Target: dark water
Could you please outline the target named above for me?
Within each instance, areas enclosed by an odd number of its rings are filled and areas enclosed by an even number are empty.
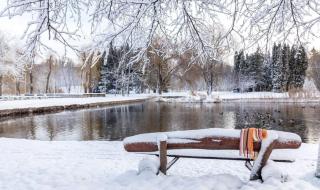
[[[87,110],[64,112],[53,114],[31,116],[15,119],[0,121],[0,137],[7,137],[46,140],[120,140],[127,136],[149,132],[182,130],[219,127],[226,128],[259,127],[294,132],[300,135],[304,142],[319,142],[320,134],[320,106],[308,104],[254,103],[234,103],[212,104],[180,103],[168,103],[146,102],[144,103],[121,106]]]

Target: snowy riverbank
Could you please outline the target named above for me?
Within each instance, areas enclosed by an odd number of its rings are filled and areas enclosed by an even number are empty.
[[[31,113],[46,113],[88,108],[94,108],[98,107],[123,104],[139,102],[149,99],[161,102],[190,102],[195,103],[199,102],[210,103],[233,102],[276,102],[299,103],[320,103],[320,94],[317,92],[312,93],[311,95],[302,93],[296,94],[265,92],[252,92],[244,93],[222,92],[214,92],[208,97],[205,92],[196,92],[192,94],[189,92],[169,92],[161,95],[155,94],[137,94],[126,96],[116,95],[106,95],[106,97],[73,98],[59,98],[37,99],[16,100],[0,101],[0,116],[12,116],[23,115]]]
[[[297,103],[301,102],[302,103],[320,103],[320,92],[304,92],[290,93],[260,92],[253,92],[237,93],[225,91],[216,92],[212,92],[212,94],[208,96],[205,92],[200,92],[196,92],[193,94],[187,92],[163,94],[161,97],[158,97],[158,101],[167,102],[202,102],[213,103],[230,102],[234,101],[249,102],[280,102]]]
[[[116,95],[109,95],[105,97],[76,98],[58,98],[42,99],[20,100],[0,101],[0,116],[12,116],[25,114],[32,113],[46,113],[67,110],[81,109],[86,108],[104,106],[123,104],[128,103],[132,103],[146,100],[152,97],[151,95],[141,94],[136,95],[124,96],[119,95],[115,96]]]
[[[311,190],[320,188],[320,179],[314,177],[316,165],[317,151],[317,145],[313,144],[303,144],[299,150],[289,150],[293,152],[288,154],[296,156],[296,162],[292,163],[275,163],[283,172],[289,175],[287,182],[281,183],[279,179],[271,177],[263,183],[256,181],[252,182],[248,182],[249,172],[245,167],[243,162],[237,161],[181,159],[170,169],[168,176],[157,176],[149,172],[144,172],[138,175],[137,170],[139,161],[146,156],[128,153],[123,150],[122,142],[94,141],[40,141],[16,139],[0,138],[0,150],[1,148],[0,165],[0,189],[17,189],[21,190],[28,189],[56,189],[60,190],[79,189],[111,189],[115,190],[122,189],[176,189],[174,190],[183,189],[235,189],[248,190],[259,189],[263,190],[276,189],[306,189]],[[266,170],[265,175],[269,174]]]

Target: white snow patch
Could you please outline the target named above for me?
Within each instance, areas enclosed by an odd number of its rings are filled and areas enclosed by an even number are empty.
[[[154,175],[158,174],[159,168],[160,166],[160,162],[158,157],[147,157],[145,158],[144,158],[139,162],[138,171],[139,174],[146,173],[150,174],[148,175],[154,174]]]
[[[268,92],[254,92],[236,93],[228,91],[215,91],[210,95],[206,95],[206,93],[200,92],[195,92],[193,95],[189,93],[171,93],[163,94],[159,100],[165,102],[199,102],[214,103],[218,103],[226,101],[243,101],[248,102],[246,101],[255,102],[267,101],[274,102],[272,101],[281,102],[307,102],[305,101],[314,102],[319,102],[320,92],[318,91],[310,93],[306,92],[297,93],[297,97],[293,97],[286,92],[282,93]],[[170,98],[173,96],[177,96],[179,98]]]
[[[284,171],[283,171],[278,167],[276,163],[270,160],[269,160],[267,164],[262,170],[262,178],[264,182],[266,182],[270,180],[277,180],[283,183],[284,182],[288,181],[288,174]]]
[[[105,97],[101,97],[79,98],[59,98],[41,99],[19,100],[1,101],[0,106],[0,111],[10,109],[29,108],[49,107],[54,106],[62,106],[78,104],[81,105],[85,104],[98,103],[103,103],[119,101],[138,100],[142,100],[151,97],[150,95],[139,94],[137,95],[124,96],[116,95],[118,96],[113,95],[109,95]]]
[[[317,167],[316,172],[316,176],[320,178],[320,144],[319,142],[318,156]]]

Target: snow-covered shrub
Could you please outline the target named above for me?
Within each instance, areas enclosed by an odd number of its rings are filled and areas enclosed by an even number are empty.
[[[154,158],[147,157],[149,158],[145,158],[140,161],[138,168],[138,174],[141,174],[146,172],[149,173],[155,174],[155,175],[159,173],[160,163],[159,158],[157,157],[152,157]]]

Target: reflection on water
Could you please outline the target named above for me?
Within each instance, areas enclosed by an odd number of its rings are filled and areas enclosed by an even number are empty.
[[[320,135],[320,107],[314,105],[267,103],[235,103],[213,104],[173,103],[144,102],[144,103],[96,109],[76,111],[64,112],[54,114],[40,115],[8,120],[0,122],[0,137],[7,137],[46,140],[119,140],[131,135],[149,132],[182,130],[219,127],[225,128],[259,127],[294,132],[300,135],[305,142],[318,142]]]

